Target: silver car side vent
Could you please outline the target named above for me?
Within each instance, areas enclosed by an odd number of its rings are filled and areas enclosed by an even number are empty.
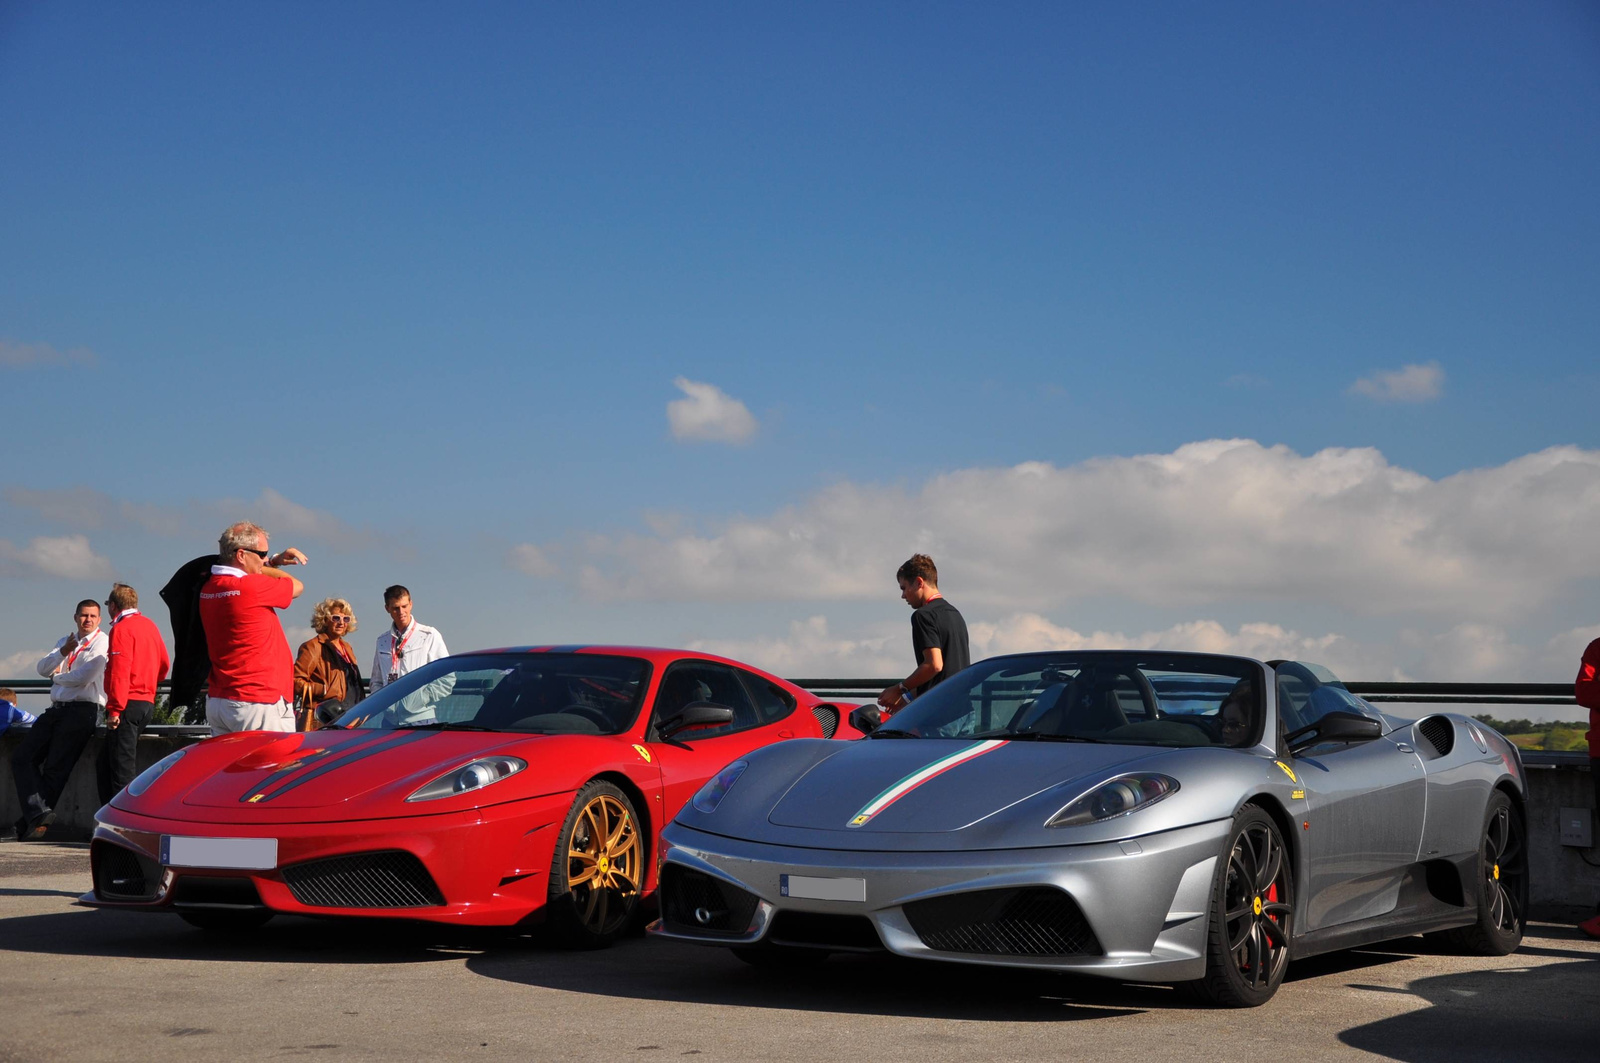
[[[1430,754],[1435,757],[1447,756],[1453,749],[1455,742],[1455,727],[1448,717],[1440,715],[1433,715],[1420,720],[1415,726],[1416,731],[1422,741],[1424,755]]]

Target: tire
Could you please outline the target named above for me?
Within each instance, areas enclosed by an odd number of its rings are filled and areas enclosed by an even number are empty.
[[[1208,920],[1205,975],[1187,986],[1201,1000],[1217,1006],[1239,1008],[1260,1006],[1272,998],[1283,978],[1288,964],[1293,918],[1293,864],[1276,823],[1263,809],[1248,805],[1235,819],[1213,884]]]
[[[547,915],[548,934],[555,943],[569,948],[594,949],[607,947],[626,932],[637,914],[645,871],[645,849],[638,814],[627,795],[614,784],[596,780],[580,789],[559,833],[551,868]]]
[[[271,910],[253,909],[248,910],[199,909],[178,911],[178,915],[187,923],[202,930],[229,933],[248,933],[259,929],[272,919],[275,913]]]
[[[1493,956],[1507,955],[1518,948],[1523,938],[1528,892],[1528,854],[1525,825],[1521,815],[1504,792],[1496,789],[1488,800],[1479,852],[1477,885],[1478,919],[1471,925],[1444,931],[1442,937],[1452,948],[1474,955]]]
[[[737,947],[731,950],[736,957],[749,965],[764,969],[791,970],[811,968],[825,962],[830,954],[825,949],[801,948],[767,944],[760,944],[751,946]]]

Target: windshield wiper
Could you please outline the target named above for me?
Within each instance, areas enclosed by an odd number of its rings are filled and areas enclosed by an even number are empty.
[[[866,735],[867,738],[892,738],[913,739],[921,737],[913,732],[895,728],[879,728]]]
[[[449,730],[491,732],[498,732],[500,729],[471,723],[440,721],[442,722],[407,724],[402,724],[395,727],[396,730],[417,729],[438,730],[442,731]]]
[[[974,740],[999,739],[1017,741],[1039,741],[1072,742],[1103,744],[1106,740],[1092,737],[1039,732],[1011,732],[1003,730],[973,734],[967,737]]]

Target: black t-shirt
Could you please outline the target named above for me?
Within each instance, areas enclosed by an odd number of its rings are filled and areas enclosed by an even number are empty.
[[[942,669],[935,677],[917,687],[913,693],[920,695],[970,664],[967,627],[961,613],[942,596],[913,611],[911,620],[914,655],[918,665],[922,665],[925,649],[937,647],[942,651]]]

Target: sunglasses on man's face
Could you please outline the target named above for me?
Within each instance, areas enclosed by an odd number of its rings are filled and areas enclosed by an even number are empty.
[[[271,556],[269,551],[246,548],[241,548],[241,552],[246,552],[255,554],[263,560],[267,560]]]

